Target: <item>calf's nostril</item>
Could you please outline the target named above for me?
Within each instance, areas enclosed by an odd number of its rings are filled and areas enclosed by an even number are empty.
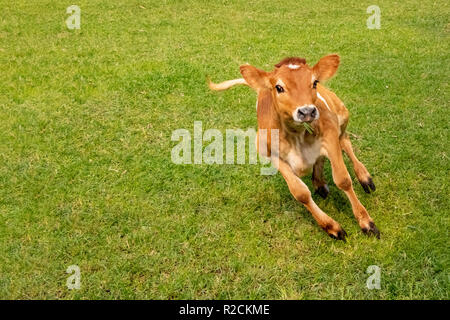
[[[319,117],[318,116],[319,112],[317,108],[313,106],[303,106],[305,107],[301,107],[297,108],[295,117],[297,121],[310,121],[314,120]]]

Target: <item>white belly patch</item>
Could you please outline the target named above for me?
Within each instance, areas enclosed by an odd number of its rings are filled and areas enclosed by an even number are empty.
[[[289,164],[293,171],[297,174],[307,173],[311,169],[315,163],[317,159],[321,154],[321,145],[320,141],[317,141],[312,144],[299,144],[296,148],[292,148],[286,156],[286,160]]]

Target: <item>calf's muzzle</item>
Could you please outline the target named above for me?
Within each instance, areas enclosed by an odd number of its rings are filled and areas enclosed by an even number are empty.
[[[313,105],[305,105],[307,106],[302,106],[295,109],[293,116],[294,120],[298,122],[310,122],[319,118],[319,112],[317,108]]]

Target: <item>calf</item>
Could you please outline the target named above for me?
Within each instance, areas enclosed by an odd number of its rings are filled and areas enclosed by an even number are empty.
[[[353,189],[351,179],[343,159],[342,150],[348,155],[352,162],[357,178],[366,192],[375,191],[375,186],[369,173],[363,164],[356,158],[348,135],[345,131],[349,118],[349,113],[341,100],[332,92],[319,83],[332,77],[336,72],[340,62],[339,55],[329,55],[322,58],[312,68],[307,65],[305,59],[293,57],[280,61],[270,73],[248,65],[240,66],[240,72],[244,78],[226,81],[218,84],[210,82],[209,85],[212,90],[224,90],[238,84],[246,85],[257,91],[257,102],[258,138],[257,147],[260,155],[269,157],[284,178],[292,195],[308,209],[321,228],[332,238],[344,240],[347,234],[339,224],[320,209],[311,197],[311,193],[300,177],[312,171],[312,182],[317,193],[324,198],[328,195],[329,189],[323,175],[324,158],[327,157],[331,163],[333,179],[337,187],[346,194],[351,204],[353,213],[364,233],[374,235],[379,239],[380,233],[364,206],[359,201]],[[274,129],[278,130],[278,151],[273,151],[270,131]],[[267,136],[260,133],[268,132]]]

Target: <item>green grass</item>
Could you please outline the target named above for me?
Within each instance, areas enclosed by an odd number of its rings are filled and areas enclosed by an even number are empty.
[[[1,0],[0,44],[0,298],[90,299],[199,299],[449,299],[449,86],[449,3],[445,1],[349,1],[187,1],[103,0],[49,1]],[[239,77],[239,65],[248,62],[267,71],[284,56],[304,56],[311,65],[328,52],[341,54],[341,66],[336,77],[327,84],[344,101],[352,115],[349,125],[357,155],[373,175],[378,191],[367,196],[354,178],[355,190],[382,233],[381,241],[361,234],[345,195],[333,185],[329,165],[325,171],[332,192],[326,201],[314,196],[318,205],[349,232],[347,244],[330,239],[316,224],[307,211],[294,200],[281,176],[260,176],[259,165],[174,165],[170,159],[172,131],[183,127],[192,131],[194,121],[203,121],[203,129],[256,128],[255,94],[243,86],[223,93],[211,93],[204,82],[207,76],[217,81]],[[74,4],[81,6],[81,30],[68,30],[65,24],[67,6]],[[66,288],[67,266],[75,264],[81,268],[81,289],[71,291]],[[374,3],[381,8],[381,30],[368,30],[366,8]],[[367,266],[381,266],[381,290],[366,289]],[[310,177],[304,179],[311,188]]]

